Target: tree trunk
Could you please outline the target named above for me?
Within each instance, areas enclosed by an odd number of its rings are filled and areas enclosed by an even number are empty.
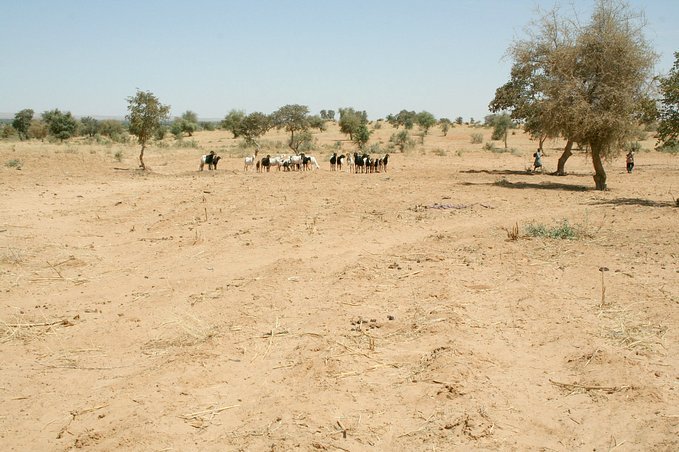
[[[564,151],[560,157],[558,161],[558,165],[556,175],[561,176],[566,175],[565,168],[565,164],[568,159],[572,154],[571,149],[572,151],[573,142],[572,140],[568,140],[565,147]]]
[[[145,146],[143,143],[142,145],[139,157],[140,165],[140,166],[142,170],[146,170],[146,168],[143,159],[144,152]]]
[[[606,182],[606,173],[602,163],[601,154],[601,147],[598,145],[591,145],[592,158],[595,171],[595,175],[593,177],[595,182],[595,186],[597,190],[602,190],[602,191],[607,189]]]
[[[504,136],[504,146],[505,150],[506,150],[508,146],[507,143],[508,133],[509,132],[505,131]]]

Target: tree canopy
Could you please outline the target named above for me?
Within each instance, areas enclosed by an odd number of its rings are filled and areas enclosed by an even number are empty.
[[[58,109],[44,112],[42,115],[42,119],[47,125],[48,130],[51,135],[61,140],[61,141],[66,140],[76,135],[77,129],[77,122],[70,112],[62,112]]]
[[[233,134],[233,138],[238,138],[239,134],[239,129],[241,121],[245,118],[245,111],[241,110],[232,109],[224,118],[221,123],[222,128],[229,131]]]
[[[559,17],[556,10],[544,15],[534,24],[527,40],[514,42],[510,52],[514,60],[510,81],[498,90],[490,106],[493,111],[509,109],[513,118],[525,120],[527,130],[534,135],[562,136],[569,140],[588,145],[591,150],[595,173],[594,180],[597,189],[606,189],[606,174],[601,159],[611,154],[615,147],[629,139],[637,129],[639,115],[643,111],[650,74],[655,57],[642,33],[643,27],[640,16],[630,11],[626,3],[616,0],[597,0],[589,22],[583,25]]]
[[[281,107],[271,115],[272,125],[279,129],[283,129],[291,134],[288,144],[291,149],[297,153],[305,141],[296,139],[295,134],[301,132],[306,132],[310,128],[320,128],[324,127],[324,123],[319,116],[309,116],[309,111],[308,106],[296,104],[290,104]]]
[[[247,145],[248,144],[253,144],[258,147],[257,139],[266,133],[272,126],[270,117],[264,113],[258,112],[253,112],[246,116],[240,121],[238,129],[238,135],[243,137]]]
[[[28,134],[31,122],[33,118],[34,112],[32,109],[24,109],[16,113],[12,125],[17,132],[20,139],[21,140],[27,139],[29,136]]]
[[[658,110],[659,123],[658,130],[658,148],[670,148],[677,149],[679,146],[679,52],[674,52],[675,60],[672,68],[667,76],[660,79],[660,91],[662,96],[660,102],[660,106]]]
[[[357,111],[353,108],[340,108],[339,110],[340,118],[338,124],[342,133],[349,135],[349,139],[353,141],[354,135],[359,129],[360,127],[368,124],[367,112],[363,111],[361,112]]]
[[[146,169],[143,159],[144,151],[147,143],[161,126],[161,122],[169,118],[170,106],[161,104],[157,97],[149,91],[142,91],[138,90],[135,96],[127,98],[128,106],[128,113],[125,118],[129,121],[129,130],[131,134],[136,136],[138,142],[141,146],[140,156],[139,154],[140,167],[144,170]]]

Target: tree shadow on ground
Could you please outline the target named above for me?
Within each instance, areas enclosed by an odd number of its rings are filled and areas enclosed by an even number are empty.
[[[581,185],[576,185],[548,182],[548,181],[539,183],[519,182],[511,182],[505,179],[503,179],[492,183],[492,185],[506,188],[519,189],[557,190],[582,192],[592,190],[593,188]]]
[[[460,173],[475,174],[509,175],[518,175],[533,176],[537,175],[548,176],[562,177],[566,176],[581,177],[590,177],[593,175],[589,173],[567,173],[563,175],[560,175],[554,172],[536,172],[529,170],[487,170],[468,170],[460,171]]]
[[[638,198],[617,198],[609,200],[597,200],[590,203],[593,205],[604,205],[627,206],[634,206],[657,207],[676,207],[675,203],[670,201],[654,201],[646,199]]]
[[[485,174],[502,175],[529,175],[534,174],[530,171],[522,170],[467,170],[459,172],[463,173],[476,174],[481,174],[481,173]]]

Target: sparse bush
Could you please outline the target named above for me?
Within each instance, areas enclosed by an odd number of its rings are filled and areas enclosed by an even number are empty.
[[[577,228],[571,225],[566,218],[561,223],[551,228],[539,223],[532,223],[526,226],[526,236],[558,239],[566,239],[573,240],[578,238],[582,235]]]
[[[442,157],[447,155],[447,151],[443,149],[439,148],[437,148],[433,150],[432,153],[437,156]]]
[[[12,159],[6,162],[6,166],[10,168],[14,168],[18,170],[21,170],[22,166],[22,162],[18,159]]]
[[[481,133],[472,133],[471,136],[471,143],[474,144],[479,144],[483,142],[483,134]]]
[[[625,152],[629,152],[631,151],[637,153],[641,151],[642,149],[641,144],[637,141],[632,142],[626,143],[625,148]]]
[[[174,144],[174,147],[179,148],[199,148],[198,142],[197,141],[193,139],[187,140],[181,139],[177,139]]]
[[[117,150],[115,154],[114,155],[114,159],[119,162],[121,162],[124,156],[122,150]]]
[[[483,147],[483,150],[492,151],[496,151],[496,149],[493,143],[494,142],[488,141],[490,142],[486,142]]]
[[[407,130],[403,130],[392,135],[390,138],[389,142],[399,148],[400,152],[404,152],[414,147],[415,146],[415,142],[411,137]]]

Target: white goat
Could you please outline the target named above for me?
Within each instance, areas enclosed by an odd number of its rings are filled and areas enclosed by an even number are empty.
[[[244,159],[244,171],[246,171],[247,172],[249,168],[251,168],[255,165],[256,159],[258,152],[256,149],[254,154],[250,156],[246,156]]]

